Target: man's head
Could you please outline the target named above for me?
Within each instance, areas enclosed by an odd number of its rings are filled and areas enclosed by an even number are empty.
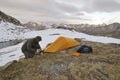
[[[39,41],[43,41],[42,40],[41,36],[37,36],[36,35],[35,40],[39,42]]]

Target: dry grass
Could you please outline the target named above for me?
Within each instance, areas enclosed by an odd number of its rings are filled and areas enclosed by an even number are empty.
[[[85,41],[87,42],[81,42],[81,44],[85,44],[93,47],[93,52],[89,54],[81,54],[81,56],[79,57],[72,56],[72,52],[74,52],[74,49],[70,49],[66,51],[58,52],[60,54],[53,54],[47,53],[41,56],[40,55],[36,55],[34,58],[30,59],[21,59],[17,62],[12,63],[10,66],[0,72],[0,79],[3,80],[119,80],[120,78],[120,45],[110,44],[106,44],[90,42]]]

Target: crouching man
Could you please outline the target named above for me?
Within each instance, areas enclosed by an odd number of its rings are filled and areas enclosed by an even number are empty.
[[[37,36],[37,37],[29,39],[24,43],[21,49],[24,54],[26,59],[28,58],[32,58],[35,54],[43,54],[41,48],[39,44],[40,41],[42,41],[42,38],[39,36]]]

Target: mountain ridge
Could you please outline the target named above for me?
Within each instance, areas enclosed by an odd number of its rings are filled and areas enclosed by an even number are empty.
[[[30,22],[28,22],[24,24],[23,25],[33,30],[42,30],[46,29],[46,26],[41,24],[37,24],[39,23],[28,21]]]
[[[8,22],[12,23],[16,25],[20,25],[18,26],[22,25],[19,20],[18,20],[13,17],[6,14],[1,11],[0,12],[0,21]]]
[[[111,23],[113,24],[110,24],[106,25],[108,24],[96,25],[82,24],[64,24],[57,26],[53,26],[53,28],[59,28],[71,30],[74,30],[78,32],[82,32],[87,34],[99,36],[104,36],[118,38],[120,39],[120,23]]]

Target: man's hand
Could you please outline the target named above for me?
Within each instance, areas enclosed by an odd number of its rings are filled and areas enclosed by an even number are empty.
[[[37,49],[37,53],[40,53],[40,49]]]
[[[43,51],[39,49],[37,49],[35,53],[36,54],[43,55]]]
[[[35,53],[36,54],[40,54],[41,50],[40,52],[40,49],[37,49]]]

